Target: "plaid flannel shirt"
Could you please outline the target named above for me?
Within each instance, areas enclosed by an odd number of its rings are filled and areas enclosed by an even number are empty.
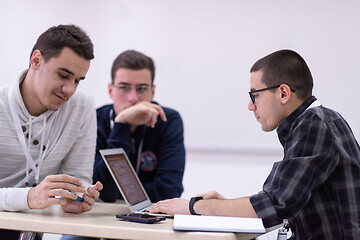
[[[307,100],[281,123],[277,129],[279,139],[284,149],[284,157],[282,161],[274,163],[273,168],[263,187],[263,191],[249,198],[258,216],[262,219],[266,228],[281,223],[284,219],[288,219],[292,230],[295,234],[295,239],[306,239],[347,240],[360,239],[360,148],[349,126],[339,113],[322,106],[307,108],[317,99],[313,96]]]

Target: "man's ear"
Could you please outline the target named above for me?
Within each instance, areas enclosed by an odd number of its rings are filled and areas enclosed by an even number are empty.
[[[279,88],[280,90],[281,98],[281,102],[284,104],[288,102],[290,100],[291,96],[291,91],[290,87],[286,84],[281,84]]]
[[[152,88],[151,89],[152,93],[152,97],[151,100],[155,99],[154,98],[155,92],[155,84],[152,84]]]
[[[32,55],[30,59],[30,67],[34,69],[38,69],[41,63],[41,61],[43,57],[40,51],[41,50],[35,50],[32,54]]]
[[[113,88],[113,84],[110,82],[108,85],[108,93],[110,98],[113,99],[112,94]]]

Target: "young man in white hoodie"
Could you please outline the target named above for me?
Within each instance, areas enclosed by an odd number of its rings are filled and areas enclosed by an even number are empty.
[[[77,213],[90,211],[103,185],[99,182],[91,186],[96,139],[96,120],[94,104],[92,97],[84,91],[76,90],[80,82],[84,80],[90,65],[90,60],[94,58],[92,42],[85,32],[75,25],[60,25],[48,29],[38,39],[31,53],[29,68],[21,74],[20,78],[12,84],[7,85],[0,88],[0,125],[1,129],[0,138],[0,211],[18,211],[30,209],[43,209],[54,204],[60,204],[65,212]],[[0,230],[0,239],[18,239],[18,233],[12,231]],[[80,201],[74,192],[85,193]]]

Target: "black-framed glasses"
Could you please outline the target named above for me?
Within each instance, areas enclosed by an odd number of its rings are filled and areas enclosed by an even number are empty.
[[[267,90],[276,89],[274,88],[278,88],[282,85],[278,85],[274,86],[261,89],[250,91],[249,94],[251,100],[254,105],[255,101],[255,97],[257,97],[252,94],[254,93],[261,92]],[[289,89],[293,92],[296,92],[296,90],[291,88]]]
[[[152,85],[145,84],[141,84],[137,86],[135,86],[136,93],[139,95],[143,95],[146,94],[150,92],[149,90],[154,86]],[[112,84],[113,87],[118,89],[120,92],[120,93],[125,95],[130,93],[131,92],[133,88],[130,85],[126,84],[120,84],[118,85]]]

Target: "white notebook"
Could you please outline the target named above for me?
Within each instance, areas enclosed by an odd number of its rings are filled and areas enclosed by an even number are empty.
[[[176,214],[174,217],[173,228],[174,230],[197,231],[205,231],[228,232],[256,233],[265,233],[265,229],[261,218],[254,218],[232,217],[211,216],[193,215],[184,215]]]

